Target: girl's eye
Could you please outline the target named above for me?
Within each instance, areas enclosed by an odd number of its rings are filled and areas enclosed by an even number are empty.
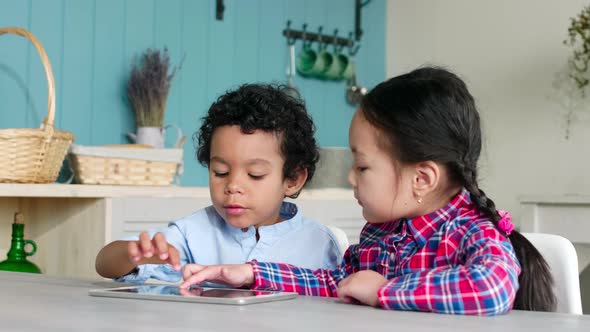
[[[263,179],[265,175],[257,175],[249,174],[250,177],[255,180],[259,180]]]
[[[214,176],[219,177],[223,177],[227,176],[228,172],[219,172],[213,171],[214,175]]]
[[[357,167],[357,171],[360,172],[365,172],[363,171],[367,170],[368,167],[359,167],[361,166]]]

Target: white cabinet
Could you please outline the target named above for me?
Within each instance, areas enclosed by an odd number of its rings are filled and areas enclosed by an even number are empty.
[[[578,258],[578,267],[580,272],[585,271],[587,276],[590,271],[587,267],[590,263],[590,196],[568,195],[561,196],[553,195],[546,195],[544,196],[526,196],[520,197],[522,215],[520,224],[522,232],[536,232],[554,234],[565,237],[573,243],[576,249]]]
[[[98,279],[94,266],[96,254],[107,242],[151,228],[167,225],[170,221],[181,218],[211,204],[208,188],[166,187],[145,187],[74,185],[49,184],[45,185],[25,184],[0,184],[0,255],[2,261],[10,245],[10,229],[14,212],[19,211],[25,215],[25,238],[34,240],[38,246],[38,252],[29,259],[36,263],[45,274],[83,278]],[[351,190],[331,189],[305,190],[295,202],[304,215],[324,224],[336,226],[344,230],[348,236],[350,243],[357,243],[359,234],[364,223],[360,208],[354,199]]]
[[[560,235],[568,239],[572,242],[580,244],[590,244],[590,197],[586,196],[527,196],[519,198],[522,209],[521,230],[524,232],[539,232]]]
[[[211,205],[211,201],[209,197],[202,198],[198,197],[190,198],[112,198],[112,210],[110,239],[105,239],[107,243],[114,240],[131,235],[135,235],[142,231],[167,225],[170,221],[177,220],[205,207]]]

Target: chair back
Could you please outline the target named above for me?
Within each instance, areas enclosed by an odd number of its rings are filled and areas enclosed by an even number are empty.
[[[340,228],[336,226],[331,225],[327,225],[328,229],[333,233],[336,238],[338,245],[341,250],[342,254],[344,254],[346,250],[347,250],[349,246],[349,242],[346,233]]]
[[[554,290],[557,300],[556,312],[575,314],[582,314],[582,309],[580,288],[578,266],[578,261],[576,251],[572,243],[565,238],[557,235],[538,233],[522,233],[538,250],[546,260],[551,271],[554,281]]]

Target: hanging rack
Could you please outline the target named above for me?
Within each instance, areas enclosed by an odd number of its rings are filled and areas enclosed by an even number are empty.
[[[289,44],[293,44],[296,40],[311,41],[309,42],[318,41],[327,44],[333,44],[339,46],[347,46],[353,54],[357,52],[360,47],[360,42],[363,32],[361,28],[361,9],[365,6],[370,3],[371,0],[355,0],[355,30],[349,34],[349,38],[344,38],[335,36],[321,34],[323,27],[319,26],[318,33],[306,32],[307,24],[303,24],[302,30],[297,30],[291,29],[291,20],[287,21],[286,27],[283,31],[283,35],[286,37]]]
[[[307,32],[307,24],[303,24],[302,30],[293,30],[290,26],[292,21],[288,20],[285,31],[283,29],[283,35],[287,38],[289,43],[293,43],[297,40],[310,41],[320,41],[325,44],[334,44],[340,46],[354,47],[355,41],[350,38],[335,37],[331,35],[325,35],[321,33],[323,27],[319,26],[318,33]]]

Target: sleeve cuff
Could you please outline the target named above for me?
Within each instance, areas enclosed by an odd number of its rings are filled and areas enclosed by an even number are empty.
[[[139,265],[134,268],[131,272],[125,275],[118,278],[114,278],[113,281],[120,282],[126,282],[138,284],[142,284],[149,278],[145,276],[146,265]]]
[[[129,282],[131,283],[142,284],[146,281],[151,278],[167,282],[174,283],[180,281],[181,277],[181,273],[174,270],[172,266],[167,264],[146,264],[137,266],[131,273],[126,275],[119,278],[114,279],[114,281],[123,282]]]

